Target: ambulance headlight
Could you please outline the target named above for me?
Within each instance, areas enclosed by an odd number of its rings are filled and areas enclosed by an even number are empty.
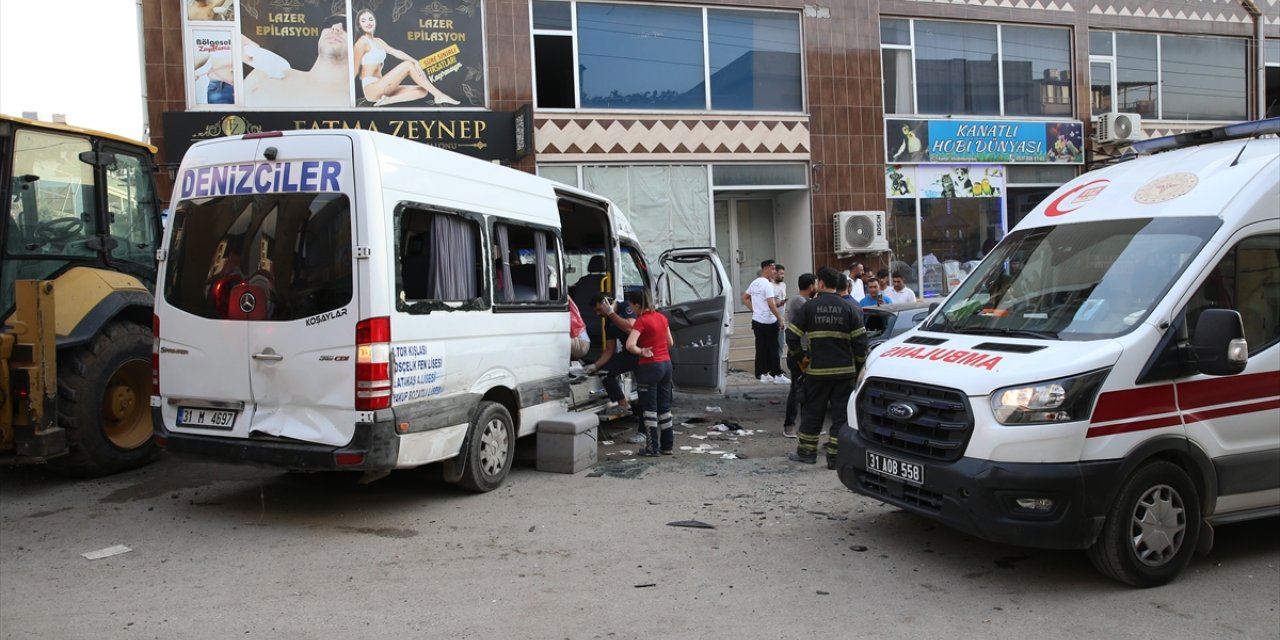
[[[1046,381],[1024,386],[1010,387],[997,390],[991,395],[990,401],[994,415],[1001,424],[1010,425],[1060,423],[1087,419],[1091,413],[1100,388],[1110,369],[1104,369],[1077,376]]]

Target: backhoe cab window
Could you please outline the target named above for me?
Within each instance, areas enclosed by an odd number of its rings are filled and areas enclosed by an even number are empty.
[[[344,194],[291,194],[228,196],[182,201],[171,219],[174,227],[165,273],[165,297],[171,305],[204,318],[281,321],[302,319],[347,306],[353,296],[352,241],[349,200]]]
[[[115,162],[106,169],[106,183],[109,233],[116,241],[111,250],[111,258],[140,264],[153,265],[156,246],[155,201],[148,169],[139,157],[117,152]]]
[[[77,137],[36,131],[20,130],[15,134],[11,184],[13,198],[9,205],[4,253],[13,257],[42,256],[96,257],[96,252],[87,245],[87,241],[95,232],[94,167],[81,161],[78,155],[91,150],[90,141]]]

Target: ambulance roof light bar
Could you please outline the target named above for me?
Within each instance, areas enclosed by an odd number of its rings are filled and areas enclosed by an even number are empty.
[[[1169,150],[1270,134],[1280,134],[1280,116],[1267,119],[1238,123],[1215,128],[1137,141],[1131,144],[1130,149],[1139,154],[1152,154]]]

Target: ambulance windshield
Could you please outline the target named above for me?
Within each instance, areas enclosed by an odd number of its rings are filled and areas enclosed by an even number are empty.
[[[1217,217],[1137,218],[1017,230],[999,244],[950,297],[940,313],[935,315],[924,329],[932,331],[1069,340],[1091,340],[1124,334],[1143,321],[1221,224]]]

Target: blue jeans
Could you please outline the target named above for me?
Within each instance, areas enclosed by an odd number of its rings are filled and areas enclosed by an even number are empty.
[[[223,81],[215,80],[211,80],[208,85],[207,100],[207,104],[234,104],[234,85]]]
[[[636,371],[639,402],[643,408],[643,419],[647,440],[646,444],[647,452],[651,455],[661,452],[671,452],[674,444],[673,440],[671,407],[673,392],[673,370],[671,360],[639,365]]]

